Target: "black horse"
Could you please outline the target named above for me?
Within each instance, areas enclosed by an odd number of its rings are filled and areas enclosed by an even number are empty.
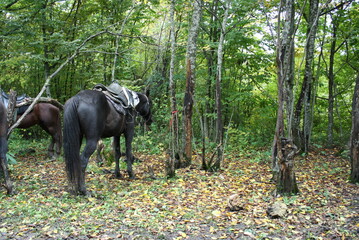
[[[86,195],[85,178],[85,171],[90,157],[96,149],[97,144],[100,138],[104,138],[113,137],[113,145],[116,165],[115,172],[115,177],[121,177],[119,169],[119,159],[121,155],[120,148],[120,136],[124,134],[126,142],[126,148],[127,170],[130,178],[134,178],[134,174],[132,168],[133,159],[131,143],[134,135],[135,117],[137,113],[142,116],[147,124],[152,124],[152,119],[149,99],[145,94],[137,93],[139,102],[134,108],[127,108],[123,114],[115,109],[116,105],[109,102],[106,96],[102,91],[92,90],[83,90],[71,98],[65,103],[64,110],[64,127],[63,131],[64,149],[64,154],[69,183],[70,191],[75,194]],[[86,144],[80,157],[80,149],[83,137],[86,137]]]
[[[4,186],[6,189],[8,194],[12,194],[13,192],[13,185],[11,180],[10,179],[8,171],[8,167],[6,155],[8,149],[7,138],[8,123],[7,122],[7,112],[5,107],[3,103],[0,101],[0,167],[2,171],[2,174],[5,180],[5,184]]]

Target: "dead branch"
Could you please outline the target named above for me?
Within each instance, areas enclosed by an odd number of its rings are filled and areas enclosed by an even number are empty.
[[[63,109],[63,105],[55,99],[45,97],[41,97],[36,101],[39,103],[49,103],[57,107],[58,108],[62,111]],[[33,98],[27,98],[22,102],[20,103],[15,106],[17,108],[31,104],[35,99]]]
[[[49,84],[50,84],[51,79],[59,73],[62,69],[64,67],[73,59],[77,56],[80,51],[80,50],[87,42],[96,37],[105,33],[107,33],[107,30],[103,31],[101,31],[91,36],[84,40],[70,57],[58,67],[58,69],[49,76],[46,80],[42,88],[29,107],[21,117],[17,120],[15,124],[10,127],[8,131],[8,137],[9,137],[12,131],[18,126],[28,113],[32,110],[34,106],[38,101],[39,100]]]

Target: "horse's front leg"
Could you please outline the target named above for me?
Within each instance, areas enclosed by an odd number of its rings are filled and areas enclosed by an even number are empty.
[[[120,171],[119,164],[119,160],[121,155],[120,144],[120,137],[116,136],[114,137],[113,138],[113,146],[115,162],[115,176],[116,178],[120,178],[122,177]]]
[[[134,127],[132,124],[132,128],[128,126],[126,132],[125,131],[126,149],[126,154],[127,172],[128,174],[130,179],[134,179],[135,177],[134,173],[133,172],[132,166],[134,158],[132,154],[132,142],[134,134]]]

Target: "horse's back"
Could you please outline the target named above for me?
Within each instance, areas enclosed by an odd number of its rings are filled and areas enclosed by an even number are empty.
[[[39,103],[35,104],[31,112],[26,115],[19,125],[18,128],[28,128],[37,124],[41,126],[61,128],[61,119],[60,112],[59,108],[50,103]],[[23,114],[21,114],[16,117],[18,118]]]

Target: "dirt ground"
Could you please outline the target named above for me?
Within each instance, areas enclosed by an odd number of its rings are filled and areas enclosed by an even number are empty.
[[[175,179],[166,179],[164,175],[164,164],[166,156],[157,156],[138,153],[135,155],[142,161],[133,165],[137,176],[135,180],[113,178],[113,166],[98,167],[93,160],[87,170],[86,185],[92,196],[82,197],[74,197],[66,191],[67,183],[63,160],[50,161],[43,158],[43,153],[33,153],[17,156],[18,163],[12,167],[11,175],[16,187],[16,195],[6,197],[4,189],[0,192],[0,239],[359,239],[359,186],[348,182],[350,166],[348,161],[332,150],[319,149],[305,157],[297,157],[295,161],[297,182],[301,193],[296,196],[275,198],[272,194],[275,187],[270,181],[271,176],[269,160],[259,158],[255,152],[248,154],[240,153],[227,155],[221,171],[216,173],[201,171],[195,155],[193,167],[177,170]],[[271,219],[267,214],[267,209],[275,201],[283,201],[289,209],[285,218]],[[228,211],[228,197],[234,194],[238,195],[243,209],[239,211]]]

